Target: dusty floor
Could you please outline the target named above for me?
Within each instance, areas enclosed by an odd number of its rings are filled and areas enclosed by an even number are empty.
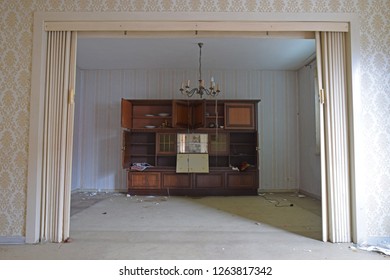
[[[390,258],[382,254],[358,249],[352,244],[346,243],[338,244],[321,242],[321,218],[320,201],[292,193],[280,193],[238,197],[179,197],[129,196],[118,193],[80,193],[72,194],[71,233],[71,242],[58,244],[51,243],[32,245],[0,245],[0,259],[68,259],[113,260],[126,259],[143,260],[164,259],[225,260],[229,259],[244,260],[266,259],[271,260],[322,260],[326,259],[345,260],[385,260]]]

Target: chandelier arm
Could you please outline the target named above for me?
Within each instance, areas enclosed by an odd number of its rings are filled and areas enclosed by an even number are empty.
[[[198,89],[196,88],[191,89],[193,90],[187,91],[189,97],[192,97],[196,92],[197,94]]]
[[[210,91],[206,88],[202,88],[204,89],[202,90],[205,94],[210,95]]]

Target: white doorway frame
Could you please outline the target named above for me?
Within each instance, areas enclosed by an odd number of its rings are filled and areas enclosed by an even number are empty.
[[[359,33],[360,25],[356,14],[313,13],[307,14],[293,13],[179,13],[76,13],[72,12],[56,13],[35,13],[34,18],[32,76],[30,107],[29,153],[27,187],[26,243],[39,243],[40,217],[40,205],[42,161],[43,116],[45,75],[46,35],[46,30],[87,31],[126,31],[149,32],[184,32],[188,31],[229,32],[268,32],[277,31],[281,32],[302,31],[344,31],[347,27],[348,59],[348,113],[349,121],[348,125],[349,135],[351,198],[352,241],[358,243],[365,240],[367,230],[364,212],[363,188],[361,176],[362,172],[361,162],[356,151],[359,151],[361,139],[359,115],[361,108],[360,103],[359,52]]]

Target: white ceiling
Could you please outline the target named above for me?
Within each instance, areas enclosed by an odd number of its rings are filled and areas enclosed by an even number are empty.
[[[202,69],[218,69],[222,70],[231,69],[264,70],[295,70],[306,64],[315,55],[315,40],[311,39],[258,38],[79,38],[77,64],[80,69],[198,69],[199,51],[198,42],[203,42],[202,55]]]

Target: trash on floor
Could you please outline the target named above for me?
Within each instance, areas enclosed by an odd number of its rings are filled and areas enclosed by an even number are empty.
[[[294,204],[289,202],[288,200],[284,198],[280,198],[276,199],[277,198],[271,198],[267,196],[266,197],[266,193],[258,193],[258,195],[265,199],[267,201],[271,203],[276,207],[290,207],[294,206]],[[285,205],[281,205],[282,200],[284,203],[285,201]],[[273,195],[273,193],[268,193],[269,195]]]
[[[386,255],[390,256],[390,246],[389,244],[377,245],[370,245],[366,244],[362,243],[364,244],[355,244],[349,247],[354,250],[358,249],[368,251],[381,253]]]
[[[73,240],[69,237],[63,242],[66,243],[71,243]]]
[[[168,197],[164,196],[163,197],[157,196],[140,196],[139,198],[138,196],[136,201],[140,203],[141,202],[152,202],[156,205],[160,204],[160,202],[169,200],[168,199]]]
[[[291,197],[306,198],[306,195],[298,193],[295,193],[290,195]]]

